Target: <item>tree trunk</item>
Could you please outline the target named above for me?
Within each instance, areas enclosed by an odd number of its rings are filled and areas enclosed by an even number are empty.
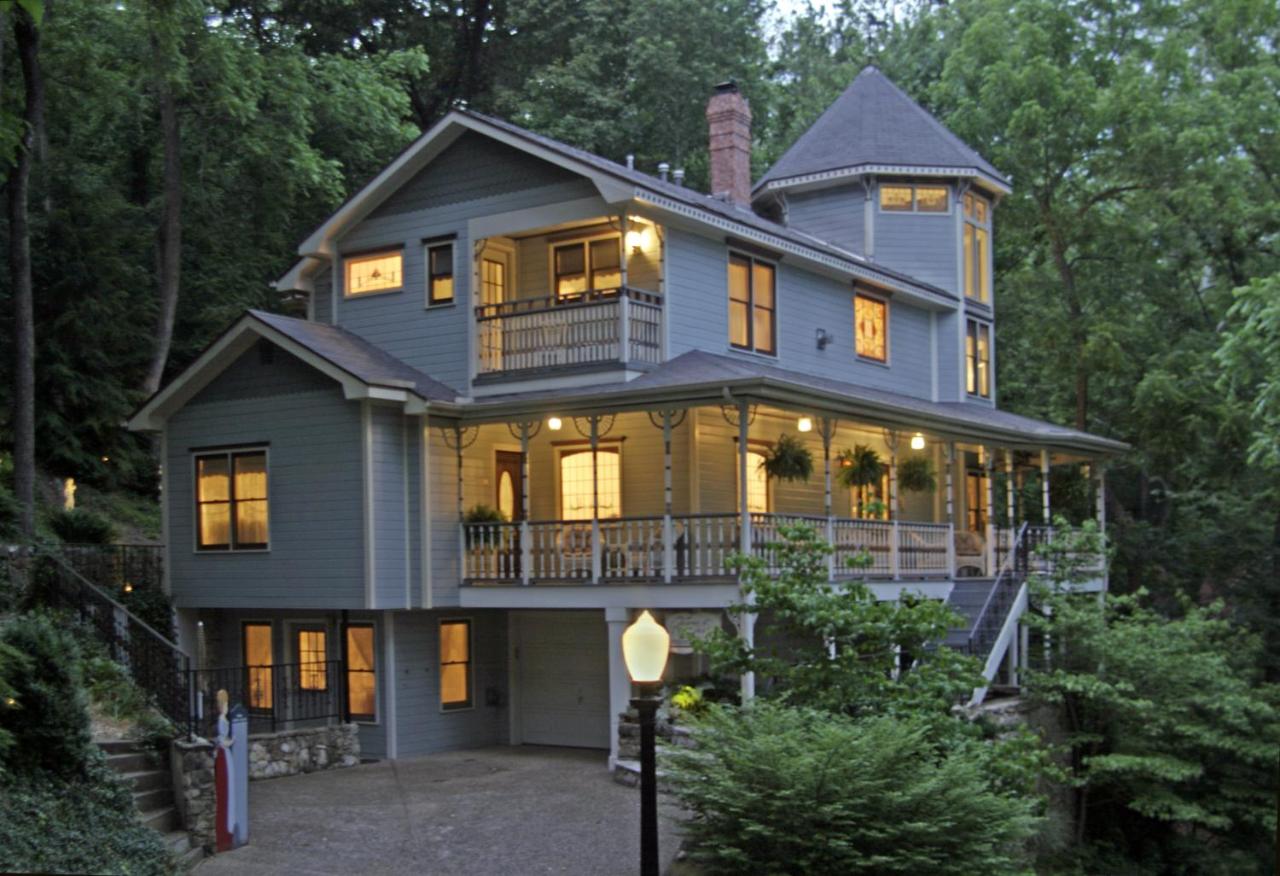
[[[35,463],[34,370],[35,342],[28,206],[30,182],[37,134],[42,125],[44,95],[38,56],[39,32],[26,10],[14,8],[15,45],[23,71],[24,94],[23,124],[15,162],[8,176],[9,264],[14,310],[14,351],[15,359],[12,420],[14,455],[14,491],[20,507],[19,530],[24,540],[33,541],[35,536]]]
[[[160,388],[170,351],[180,288],[182,181],[180,127],[173,85],[163,79],[160,90],[160,112],[163,146],[163,208],[157,232],[157,287],[159,306],[154,333],[153,355],[143,388],[147,395],[153,394]]]

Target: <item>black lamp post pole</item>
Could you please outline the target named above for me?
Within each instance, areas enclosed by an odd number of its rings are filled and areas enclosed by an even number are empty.
[[[640,784],[641,806],[641,876],[655,876],[659,875],[655,738],[655,716],[660,700],[652,694],[657,690],[657,685],[639,685],[641,696],[630,700],[638,712],[640,728]]]

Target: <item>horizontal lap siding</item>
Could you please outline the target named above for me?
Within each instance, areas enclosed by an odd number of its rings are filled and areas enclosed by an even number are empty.
[[[457,507],[457,455],[455,450],[446,444],[441,428],[432,426],[428,432],[431,494],[428,501],[431,520],[432,601],[434,605],[457,605],[460,578],[459,557],[460,548]]]
[[[397,408],[372,406],[371,413],[374,482],[373,486],[375,559],[374,608],[407,608],[412,594],[412,561],[411,553],[417,532],[416,521],[408,507],[410,488],[416,494],[416,486],[409,468],[412,464],[406,420]]]
[[[956,234],[956,220],[955,215],[877,212],[875,216],[874,257],[877,262],[954,293],[957,289]]]
[[[313,281],[312,304],[312,317],[316,322],[327,323],[332,322],[332,270],[328,266],[318,271]]]
[[[669,229],[667,236],[667,291],[665,304],[669,326],[669,356],[673,358],[688,351],[697,349],[713,352],[724,352],[728,346],[727,270],[727,250],[723,242],[703,238],[678,229]]]
[[[179,606],[356,608],[364,606],[361,444],[359,407],[344,400],[337,385],[322,378],[318,388],[310,373],[280,376],[271,365],[257,366],[256,351],[251,351],[170,420],[167,431],[169,486],[170,557],[174,600]],[[271,548],[269,552],[196,553],[194,549],[194,479],[191,447],[255,443],[269,442],[269,519]],[[283,373],[293,368],[286,353],[276,350],[276,364]]]
[[[395,615],[397,745],[399,757],[408,757],[440,751],[505,744],[509,738],[507,705],[509,701],[506,616],[503,612],[488,611],[401,612]],[[472,631],[473,708],[443,713],[440,708],[439,678],[440,666],[438,623],[442,618],[470,618]],[[500,705],[487,705],[491,693]]]
[[[963,380],[965,364],[962,332],[964,325],[964,317],[958,313],[940,313],[937,317],[937,324],[938,394],[938,401],[958,401],[964,398]]]
[[[863,253],[865,245],[865,198],[861,184],[856,184],[818,191],[794,194],[787,197],[787,221],[789,225],[852,252]]]

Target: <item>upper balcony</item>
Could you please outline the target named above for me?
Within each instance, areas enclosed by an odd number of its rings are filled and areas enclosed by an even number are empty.
[[[663,231],[659,226],[635,216],[622,215],[588,220],[478,241],[475,267],[477,297],[474,309],[477,383],[522,380],[582,371],[643,369],[662,362],[664,345],[663,306]]]

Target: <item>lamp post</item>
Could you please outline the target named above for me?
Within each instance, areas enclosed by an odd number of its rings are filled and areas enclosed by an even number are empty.
[[[644,611],[638,619],[622,634],[623,655],[628,672],[641,695],[631,700],[639,715],[641,768],[640,775],[641,810],[641,876],[659,876],[655,749],[655,716],[660,700],[656,696],[668,658],[670,638],[666,630],[656,622],[648,611]]]

